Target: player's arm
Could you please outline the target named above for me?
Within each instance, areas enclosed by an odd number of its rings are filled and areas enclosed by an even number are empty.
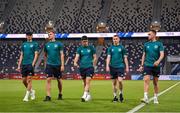
[[[109,55],[108,54],[106,61],[106,71],[109,72],[110,71],[109,67],[110,61],[111,56]]]
[[[160,51],[160,55],[159,59],[155,62],[154,61],[154,66],[158,66],[160,62],[161,62],[164,57],[164,51]]]
[[[129,72],[129,68],[128,59],[126,55],[124,56],[124,60],[126,68],[126,70],[125,68],[127,74]]]
[[[20,67],[22,62],[23,56],[23,51],[22,53],[21,51],[19,60],[18,64],[18,68],[15,70],[20,71]]]
[[[46,66],[47,60],[47,54],[44,50],[44,68]]]
[[[33,68],[34,67],[38,58],[38,51],[35,51],[35,54],[34,59],[32,63]]]
[[[64,55],[63,51],[60,51],[61,64],[61,71],[64,71]]]
[[[145,52],[143,52],[141,63],[140,67],[139,67],[138,71],[142,72],[143,71],[143,67],[145,59]]]
[[[79,57],[80,55],[76,53],[74,61],[74,66],[79,67],[78,64]]]
[[[93,56],[93,66],[95,69],[97,62],[97,55],[95,53]]]

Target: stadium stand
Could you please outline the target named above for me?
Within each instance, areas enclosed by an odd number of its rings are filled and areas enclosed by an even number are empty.
[[[131,31],[136,32],[144,32],[148,30],[148,24],[151,22],[152,18],[152,13],[153,7],[152,9],[153,3],[152,5],[152,0],[113,0],[111,7],[109,16],[108,23],[110,27],[110,32],[127,32]]]
[[[24,0],[17,0],[17,1],[14,8],[11,13],[10,13],[8,18],[6,21],[7,26],[6,29],[6,33],[23,33],[27,31],[28,30],[30,30],[36,33],[42,33],[44,29],[46,22],[48,22],[50,18],[49,16],[53,7],[54,0]]]
[[[161,19],[162,25],[164,29],[164,31],[169,32],[175,31],[179,31],[180,29],[180,4],[179,0],[162,0],[162,6],[161,15]]]

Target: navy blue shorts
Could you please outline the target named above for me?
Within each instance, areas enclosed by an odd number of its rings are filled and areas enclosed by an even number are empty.
[[[34,76],[34,66],[33,68],[32,64],[28,64],[26,65],[22,65],[21,71],[22,77],[33,76]]]
[[[160,71],[160,67],[154,67],[144,66],[143,76],[144,75],[145,76],[146,75],[150,75],[154,76],[159,77]]]
[[[61,66],[59,65],[51,65],[47,64],[46,66],[45,73],[47,74],[47,78],[50,77],[54,77],[58,79],[62,78],[62,74],[60,68],[61,70]]]
[[[88,67],[90,68],[80,68],[80,72],[82,79],[85,79],[87,77],[91,77],[92,78],[94,74],[94,68],[92,67]]]
[[[123,68],[119,67],[121,68],[115,68],[110,66],[110,69],[111,79],[115,79],[119,77],[124,77],[124,68],[122,67]]]

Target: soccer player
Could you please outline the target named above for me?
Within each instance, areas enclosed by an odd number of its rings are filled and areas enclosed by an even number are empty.
[[[46,92],[46,96],[44,100],[45,101],[51,101],[51,81],[53,78],[54,76],[57,79],[59,92],[58,96],[58,100],[62,100],[62,71],[64,71],[64,60],[63,45],[62,43],[55,40],[55,32],[53,30],[48,32],[48,36],[49,42],[45,44],[44,50],[45,54],[45,58],[44,59],[46,67],[45,71],[47,75]]]
[[[152,30],[150,30],[148,34],[148,39],[149,41],[144,44],[144,46],[142,58],[141,64],[139,69],[137,70],[142,72],[143,70],[144,80],[144,97],[141,101],[145,103],[148,103],[148,92],[149,88],[150,78],[151,74],[153,76],[154,92],[154,104],[158,104],[158,89],[159,91],[158,83],[158,79],[160,72],[160,67],[159,65],[162,60],[164,57],[164,49],[163,44],[159,41],[157,40],[156,35],[156,31]]]
[[[21,52],[18,64],[18,68],[16,70],[20,72],[20,70],[22,75],[22,79],[24,86],[25,86],[27,91],[26,90],[26,94],[23,100],[24,101],[30,101],[28,100],[29,96],[31,96],[31,100],[34,100],[35,98],[35,90],[32,89],[32,77],[34,74],[34,67],[38,58],[38,43],[33,41],[32,40],[32,32],[27,32],[26,35],[27,41],[22,44],[21,48]],[[22,64],[22,69],[21,67]]]
[[[112,84],[113,92],[114,97],[112,101],[114,102],[118,102],[117,91],[118,89],[120,90],[119,95],[119,101],[122,102],[123,102],[124,98],[123,97],[123,78],[125,74],[124,71],[125,70],[127,74],[129,72],[129,68],[128,63],[127,54],[126,50],[123,45],[120,44],[120,37],[118,35],[114,35],[112,39],[113,41],[113,45],[109,47],[107,52],[106,67],[106,71],[108,72],[110,71],[111,76],[112,80]],[[117,87],[118,84],[118,88]]]
[[[92,78],[94,74],[94,68],[96,65],[96,51],[94,47],[89,45],[88,44],[88,40],[87,36],[83,36],[81,39],[82,46],[78,47],[77,50],[76,55],[74,61],[74,66],[79,67],[78,62],[79,59],[80,61],[80,73],[83,80],[84,86],[84,93],[81,99],[82,99],[82,103],[83,102],[87,101],[91,99],[90,90],[90,83]]]

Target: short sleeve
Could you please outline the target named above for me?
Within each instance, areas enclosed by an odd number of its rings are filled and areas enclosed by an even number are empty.
[[[127,55],[127,51],[125,47],[123,47],[123,57],[126,57]]]
[[[107,55],[111,55],[111,48],[110,46],[107,50]]]
[[[159,50],[160,51],[164,51],[164,47],[162,43],[160,43]]]
[[[35,46],[34,50],[38,52],[39,50],[39,44],[37,43],[33,44],[35,45],[34,48]]]
[[[80,56],[81,51],[80,47],[78,47],[76,53],[77,54],[79,54]]]

